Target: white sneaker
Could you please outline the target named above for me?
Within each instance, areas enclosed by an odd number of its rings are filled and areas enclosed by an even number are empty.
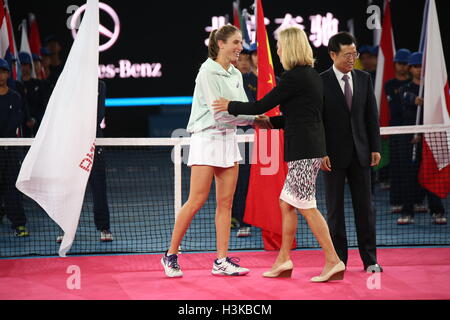
[[[183,276],[183,272],[182,272],[177,260],[178,256],[178,255],[174,254],[174,255],[167,256],[167,251],[162,258],[161,260],[161,264],[163,265],[166,276],[172,278],[176,278],[181,277]]]
[[[414,207],[414,212],[419,213],[427,213],[428,211],[428,209],[426,205],[420,204],[415,204]]]
[[[440,225],[444,225],[447,224],[447,219],[445,215],[441,213],[437,214],[433,214],[432,217],[432,223]]]
[[[102,232],[101,230],[101,235],[100,240],[103,242],[111,242],[113,241],[113,237],[111,232],[108,230],[103,230]]]
[[[63,233],[62,235],[61,233],[56,239],[56,243],[61,243],[63,241],[64,237]]]
[[[250,227],[242,227],[238,230],[237,235],[237,237],[247,237],[251,236],[251,231]]]
[[[403,206],[401,205],[395,205],[391,206],[391,213],[401,213]]]
[[[249,269],[241,267],[236,263],[240,261],[238,258],[226,258],[225,262],[219,263],[218,264],[218,260],[215,260],[213,266],[212,273],[213,275],[226,276],[242,276],[247,274],[251,271]]]
[[[407,216],[403,216],[398,219],[397,222],[398,225],[403,225],[414,224],[415,222],[413,217],[409,215]]]

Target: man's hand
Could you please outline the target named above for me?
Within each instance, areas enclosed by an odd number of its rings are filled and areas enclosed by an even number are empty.
[[[322,162],[321,169],[324,171],[330,172],[332,171],[331,166],[331,162],[329,157],[327,156],[328,157],[324,157]]]
[[[375,167],[379,165],[381,160],[381,154],[377,152],[371,154],[371,167]]]
[[[214,101],[212,105],[217,112],[222,112],[226,111],[227,113],[229,104],[230,101],[226,99],[222,98],[221,98],[218,100]]]
[[[254,124],[258,129],[273,129],[273,125],[271,124],[269,116],[261,115],[255,119]]]
[[[424,100],[422,98],[418,97],[415,99],[415,104],[418,106],[423,106]]]

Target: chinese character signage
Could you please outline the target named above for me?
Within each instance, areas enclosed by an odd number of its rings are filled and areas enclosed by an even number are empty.
[[[339,21],[332,13],[328,13],[324,16],[317,14],[309,17],[310,23],[309,29],[306,29],[304,17],[297,15],[295,16],[287,12],[283,18],[275,18],[273,24],[276,25],[273,37],[277,40],[280,32],[285,29],[291,27],[299,28],[305,31],[309,36],[311,42],[314,47],[319,48],[323,46],[328,46],[329,39],[339,31]],[[213,30],[217,29],[228,23],[226,16],[213,17],[211,26],[206,27],[205,30],[208,34]],[[247,24],[247,29],[250,34],[250,41],[255,42],[256,35],[255,24],[255,15],[248,15]],[[270,26],[273,23],[267,18],[265,19],[266,26]],[[208,45],[208,39],[206,39],[204,44]]]

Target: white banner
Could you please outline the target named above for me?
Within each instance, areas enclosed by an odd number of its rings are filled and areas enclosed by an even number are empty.
[[[65,234],[59,252],[60,256],[64,257],[71,247],[74,240],[78,224],[87,183],[94,160],[94,147],[96,132],[98,89],[99,39],[99,0],[88,0],[88,6],[82,22],[78,36],[73,45],[62,73],[58,81],[48,104],[42,123],[35,139],[23,163],[16,185],[19,190],[36,201],[63,230]]]

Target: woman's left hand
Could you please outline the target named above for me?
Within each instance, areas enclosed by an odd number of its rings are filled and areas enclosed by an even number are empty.
[[[228,111],[229,102],[231,102],[228,100],[223,98],[219,98],[221,99],[214,101],[212,105],[216,111],[220,112],[223,111]]]

